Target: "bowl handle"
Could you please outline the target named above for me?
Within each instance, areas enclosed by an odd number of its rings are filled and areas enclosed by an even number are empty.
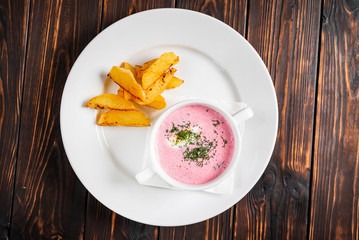
[[[146,168],[137,174],[136,175],[135,177],[137,181],[141,184],[142,184],[151,178],[156,174],[154,170],[150,167]]]
[[[239,123],[241,123],[253,117],[254,116],[254,112],[253,111],[250,107],[245,107],[247,108],[244,108],[237,112],[232,115],[233,118]]]

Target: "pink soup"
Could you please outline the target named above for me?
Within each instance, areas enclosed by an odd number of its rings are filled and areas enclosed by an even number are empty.
[[[225,117],[215,110],[209,107],[202,105],[187,105],[176,110],[169,114],[160,125],[156,138],[156,153],[162,168],[169,176],[178,181],[186,184],[197,185],[206,183],[216,178],[224,172],[231,162],[234,153],[235,143],[232,129]]]

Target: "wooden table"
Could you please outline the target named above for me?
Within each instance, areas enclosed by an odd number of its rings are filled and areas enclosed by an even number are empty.
[[[287,0],[265,1],[255,0],[205,1],[179,0],[138,0],[126,1],[104,0],[64,0],[60,1],[20,0],[0,0],[0,174],[0,239],[307,239],[359,239],[359,4],[358,0],[337,1],[327,0]],[[208,14],[227,23],[244,36],[256,49],[267,66],[274,82],[279,104],[279,129],[275,149],[269,165],[258,183],[242,200],[222,214],[201,223],[179,227],[161,227],[142,224],[129,220],[107,209],[92,196],[79,181],[73,171],[66,156],[61,138],[59,118],[60,101],[68,73],[81,51],[100,31],[121,18],[143,10],[163,7],[172,7],[190,9]]]

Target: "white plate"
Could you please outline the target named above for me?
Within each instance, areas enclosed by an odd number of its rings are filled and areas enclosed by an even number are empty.
[[[246,195],[259,179],[268,164],[276,140],[278,115],[276,95],[270,75],[260,57],[247,41],[237,32],[222,22],[204,14],[192,11],[179,9],[157,9],[138,13],[125,18],[111,25],[90,42],[75,62],[69,75],[64,90],[61,105],[61,130],[64,146],[71,165],[80,180],[92,195],[108,208],[125,217],[143,223],[162,226],[175,226],[191,224],[208,219],[221,213],[235,204]],[[201,192],[170,190],[139,185],[133,176],[143,168],[144,151],[149,128],[117,127],[100,127],[96,125],[97,110],[84,108],[84,104],[91,98],[102,93],[116,93],[117,87],[110,81],[106,81],[106,75],[113,65],[118,65],[125,60],[133,64],[139,64],[157,57],[167,51],[172,51],[180,57],[180,62],[176,67],[176,76],[186,81],[181,87],[166,92],[173,95],[206,98],[215,100],[242,101],[251,106],[256,116],[247,123],[242,142],[241,163],[237,166],[233,194],[224,195]]]

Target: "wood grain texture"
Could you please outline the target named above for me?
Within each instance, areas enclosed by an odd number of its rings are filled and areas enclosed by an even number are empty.
[[[225,1],[219,0],[176,0],[176,7],[181,8],[188,9],[204,13],[211,16],[216,18],[224,22],[236,30],[245,37],[246,32],[247,18],[247,6],[248,0],[223,0]]]
[[[293,1],[289,0],[267,1],[252,0],[249,4],[247,39],[259,53],[267,66],[274,82],[278,98],[279,118],[277,141],[270,163],[260,180],[245,198],[237,204],[234,239],[306,239],[307,233],[311,162],[314,115],[314,103],[316,87],[318,46],[320,26],[320,1]]]
[[[88,196],[88,204],[86,222],[85,235],[87,239],[158,239],[158,231],[157,227],[139,223],[123,217],[115,213],[108,209],[99,202],[90,194]],[[105,0],[103,5],[102,30],[113,23],[129,15],[142,11],[155,8],[168,8],[174,6],[173,2],[164,0],[157,1],[143,0],[117,1]],[[99,223],[99,218],[101,226],[100,228],[97,227]]]
[[[60,131],[59,114],[62,91],[70,68],[81,50],[98,32],[99,21],[102,1],[41,1],[33,0],[30,5],[28,44],[25,69],[23,102],[21,112],[21,120],[15,189],[10,237],[14,239],[83,239],[86,191],[76,177],[67,159],[62,144]]]
[[[234,209],[233,207],[225,212],[209,220],[183,227],[164,228],[160,228],[160,239],[232,239],[233,231],[233,223]],[[243,35],[245,34],[247,7],[247,0],[231,1],[218,1],[214,0],[210,1],[200,1],[178,0],[176,2],[176,7],[188,9],[204,13],[223,21]]]
[[[151,226],[145,224],[141,224],[123,217],[110,210],[97,201],[96,201],[94,197],[89,194],[89,199],[87,207],[86,226],[85,239],[89,239],[98,240],[107,239],[111,240],[118,239],[158,239],[158,231],[157,227]]]
[[[102,29],[106,28],[106,27],[122,18],[133,14],[142,11],[158,8],[169,8],[174,7],[175,0],[155,0],[157,1],[149,0],[132,0],[124,1],[108,0],[104,0],[104,6],[102,24]]]
[[[24,56],[26,49],[26,37],[28,22],[29,1],[1,1],[0,4],[0,239],[9,239],[9,234],[14,185],[15,179],[15,171],[17,152],[20,117],[21,100],[23,77]]]
[[[310,239],[359,239],[359,1],[338,1],[324,0],[323,10],[319,75],[317,105],[317,115],[315,137],[315,148],[313,170],[313,183],[311,203]]]
[[[206,239],[232,239],[232,233],[233,233],[232,229],[234,209],[231,208],[219,215],[202,222],[190,225],[179,227],[160,227],[160,240],[175,239],[197,240]]]

